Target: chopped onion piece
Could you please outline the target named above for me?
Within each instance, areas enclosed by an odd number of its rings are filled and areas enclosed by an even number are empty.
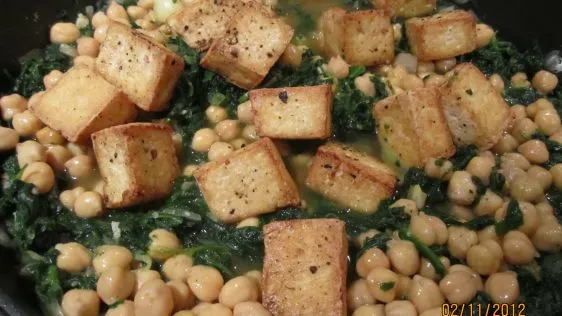
[[[417,69],[417,57],[411,54],[407,53],[399,53],[396,57],[395,62],[394,60],[394,65],[400,65],[404,66],[409,73],[414,74],[416,73]]]

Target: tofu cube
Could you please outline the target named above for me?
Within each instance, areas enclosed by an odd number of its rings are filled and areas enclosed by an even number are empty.
[[[501,137],[503,133],[511,124],[514,118],[509,107],[500,94],[494,89],[485,76],[477,67],[470,63],[463,63],[454,68],[452,76],[443,88],[441,103],[456,145],[461,146],[475,144],[479,149],[484,150],[491,148]]]
[[[256,127],[257,133],[261,136],[279,139],[323,139],[331,136],[331,131],[332,87],[329,85],[319,85],[319,86],[285,88],[251,90],[249,96],[254,114],[254,123]]]
[[[436,0],[374,0],[375,7],[379,9],[384,9],[390,12],[391,16],[412,17],[429,14],[433,12],[436,8]]]
[[[406,32],[411,50],[421,61],[429,61],[454,57],[471,52],[477,48],[476,37],[476,23],[475,18],[471,13],[461,10],[455,10],[450,12],[440,13],[428,17],[418,18],[413,18],[406,21]]]
[[[165,197],[170,194],[175,179],[180,173],[174,145],[172,138],[172,128],[167,125],[150,123],[131,123],[129,124],[116,126],[102,130],[92,135],[93,147],[101,175],[105,182],[104,193],[104,202],[107,207],[116,208],[131,206]]]
[[[258,4],[252,0],[247,1],[235,0],[195,0],[185,4],[180,11],[168,18],[167,23],[176,33],[180,34],[188,45],[200,51],[206,50],[216,38],[222,37],[226,30],[226,28],[237,11],[245,7]]]
[[[381,146],[392,152],[398,159],[401,167],[423,166],[430,157],[451,157],[455,152],[455,145],[441,106],[439,88],[430,87],[412,90],[387,98],[377,103],[372,111],[376,124],[377,136]]]
[[[60,131],[63,136],[72,142],[83,143],[89,141],[91,134],[105,128],[133,121],[136,117],[137,111],[135,106],[123,92],[108,82],[96,71],[86,66],[76,66],[67,71],[55,86],[47,90],[37,103],[30,108],[34,114],[45,124],[55,130]]]
[[[201,61],[201,66],[219,74],[235,85],[245,89],[252,89],[261,82],[282,54],[292,38],[294,30],[282,20],[263,8],[248,7],[238,11],[228,27],[224,36],[215,40]]]
[[[300,206],[300,200],[299,193],[295,184],[289,174],[273,142],[268,138],[264,138],[236,151],[225,158],[207,163],[197,169],[194,174],[200,189],[212,213],[221,221],[227,223],[234,223],[246,218],[273,212],[277,209],[288,206]]]
[[[346,14],[346,10],[338,7],[333,7],[323,12],[318,21],[317,29],[325,35],[322,38],[322,50],[327,56],[334,57],[343,55],[343,25],[344,17]]]
[[[393,194],[397,180],[393,170],[375,158],[362,153],[345,145],[334,143],[329,143],[320,147],[312,160],[306,180],[306,185],[311,189],[321,194],[332,201],[355,210],[366,213],[372,213],[376,210],[381,200],[389,197]]]
[[[100,52],[96,60],[96,67],[106,80],[123,90],[128,97],[142,109],[146,111],[161,111],[166,109],[168,103],[171,98],[177,81],[184,68],[184,62],[182,58],[154,40],[127,26],[117,22],[110,22],[106,37],[100,48]]]
[[[302,220],[277,221],[265,225],[263,229],[265,249],[263,272],[263,304],[273,315],[284,316],[308,315],[339,316],[347,315],[346,300],[346,280],[348,247],[345,226],[344,222],[336,219],[308,219]]]
[[[390,63],[394,60],[394,39],[393,30],[390,17],[384,10],[366,10],[346,13],[343,19],[343,44],[342,49],[344,59],[350,64],[354,64],[370,66],[379,64]]]

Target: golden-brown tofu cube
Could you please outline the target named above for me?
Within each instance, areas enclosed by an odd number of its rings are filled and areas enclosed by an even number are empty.
[[[188,45],[200,51],[206,50],[211,44],[213,40],[220,37],[224,34],[229,23],[238,10],[247,6],[257,5],[257,2],[250,0],[245,1],[239,0],[195,0],[185,4],[180,11],[168,18],[167,23],[176,33],[180,34]]]
[[[391,16],[412,17],[429,14],[433,12],[436,8],[436,0],[374,0],[375,7],[379,9],[385,9],[389,11]]]
[[[500,94],[494,89],[485,76],[477,67],[470,63],[459,64],[453,71],[453,74],[443,89],[442,98],[442,104],[449,127],[452,133],[454,142],[459,146],[474,144],[482,150],[490,149],[499,139],[512,122],[513,118],[509,107]]]
[[[277,221],[265,225],[263,229],[265,248],[265,253],[263,271],[263,304],[273,315],[284,316],[311,315],[334,316],[342,316],[347,315],[346,302],[346,280],[348,247],[345,226],[344,222],[336,219],[308,219],[304,220]]]
[[[293,36],[293,29],[282,20],[263,8],[249,7],[239,10],[228,27],[224,36],[215,40],[201,61],[201,66],[219,74],[235,85],[245,89],[252,89],[261,82],[284,51]]]
[[[330,137],[331,131],[332,87],[329,85],[321,85],[317,86],[252,90],[249,94],[254,114],[254,122],[258,135],[278,139],[322,139]]]
[[[476,23],[475,18],[471,13],[461,10],[450,11],[452,12],[439,13],[428,17],[418,18],[413,18],[406,21],[406,32],[411,50],[421,61],[426,61],[450,58],[471,52],[477,48],[476,37]]]
[[[343,54],[343,22],[346,12],[344,9],[337,7],[333,7],[323,12],[319,18],[317,24],[317,29],[323,34],[321,44],[321,48],[326,55],[331,57],[342,56]]]
[[[390,17],[384,10],[366,10],[364,11],[348,12],[343,19],[343,55],[345,60],[350,64],[356,64],[369,66],[386,63],[390,63],[394,58],[394,39],[393,30]]]
[[[195,171],[194,175],[201,191],[212,213],[221,221],[227,223],[237,222],[246,218],[272,212],[279,208],[300,205],[300,197],[296,186],[289,174],[277,149],[271,140],[267,138],[262,139],[236,151],[227,157],[222,159],[206,163]]]
[[[422,166],[430,157],[451,157],[455,152],[455,148],[451,134],[440,103],[440,93],[438,88],[433,87],[412,90],[387,98],[377,103],[374,108],[373,113],[376,125],[378,139],[382,147],[392,152],[398,159],[401,167]]]
[[[128,97],[142,109],[146,111],[160,111],[165,109],[172,96],[176,83],[184,67],[183,59],[165,47],[139,32],[127,26],[117,22],[111,22],[107,31],[107,35],[101,46],[99,55],[96,60],[96,67],[106,80],[123,90]]]
[[[104,201],[106,206],[118,208],[131,206],[165,197],[171,192],[174,180],[180,174],[174,144],[172,140],[172,130],[168,125],[149,123],[131,123],[129,124],[116,126],[102,130],[92,135],[93,146],[99,169],[105,183],[104,190]]]
[[[348,146],[336,143],[329,143],[320,147],[315,155],[309,168],[306,183],[308,187],[324,196],[328,199],[355,210],[367,213],[376,211],[380,201],[391,196],[394,191],[397,180],[393,170],[375,158],[362,153]]]
[[[56,85],[47,91],[31,109],[36,116],[44,123],[53,129],[60,131],[63,136],[72,142],[85,142],[89,140],[91,134],[105,128],[130,122],[135,119],[137,112],[135,105],[131,102],[123,92],[108,82],[96,71],[86,66],[76,66],[67,71]]]

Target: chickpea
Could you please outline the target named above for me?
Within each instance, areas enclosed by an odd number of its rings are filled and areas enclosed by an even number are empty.
[[[53,171],[51,167],[47,164],[43,162],[33,162],[25,168],[21,177],[21,181],[28,183],[33,184],[38,193],[46,193],[50,191],[54,185],[55,181],[55,176]]]
[[[84,56],[96,57],[99,53],[100,44],[95,38],[89,37],[82,37],[77,40],[77,51],[79,55]]]
[[[510,304],[515,302],[519,296],[520,291],[518,282],[515,273],[511,272],[499,272],[491,275],[485,283],[485,291],[490,297],[494,303]]]
[[[531,84],[528,80],[528,78],[526,74],[522,72],[521,72],[514,74],[511,78],[511,83],[513,87],[518,88],[527,88],[531,86]]]
[[[476,26],[476,41],[478,48],[480,48],[488,45],[491,41],[495,34],[494,30],[489,26],[485,24],[479,23]]]
[[[91,21],[93,27],[96,29],[104,25],[110,24],[109,23],[109,18],[102,12],[98,12],[94,14]]]
[[[117,266],[113,266],[103,273],[102,273],[97,282],[97,287],[96,287],[98,295],[104,302],[109,305],[121,300],[123,300],[130,296],[135,286],[135,275],[130,271]]]
[[[499,74],[494,74],[489,77],[489,81],[490,83],[497,92],[502,93],[503,93],[505,86],[503,79]]]
[[[434,73],[435,73],[435,65],[432,61],[426,62],[418,61],[416,72],[420,78],[423,78]]]
[[[224,285],[220,291],[218,299],[220,303],[230,308],[234,308],[236,304],[247,301],[258,301],[258,289],[255,281],[250,278],[246,276],[239,276],[228,281]]]
[[[466,168],[466,171],[480,179],[485,185],[489,185],[489,177],[495,164],[495,162],[493,158],[481,156],[477,156],[472,158]]]
[[[510,185],[510,190],[512,197],[520,201],[528,201],[528,202],[540,200],[544,195],[544,191],[540,183],[536,180],[530,177],[526,174],[522,174],[517,176],[514,181]]]
[[[505,258],[508,263],[516,265],[523,265],[532,262],[535,256],[536,252],[530,239],[524,234],[518,231],[509,231],[505,236],[503,242],[503,249]]]
[[[532,135],[533,135],[538,131],[538,127],[531,119],[527,118],[523,118],[516,121],[512,127],[510,133],[518,142],[522,143],[530,139]]]
[[[437,73],[441,74],[445,74],[451,70],[455,67],[457,63],[455,58],[447,58],[449,59],[444,59],[436,61],[435,62],[435,66]]]
[[[239,222],[236,226],[236,228],[253,227],[258,227],[260,224],[260,219],[257,217],[249,217]]]
[[[435,243],[438,244],[444,244],[447,242],[448,238],[448,230],[446,224],[439,218],[435,216],[430,216],[423,213],[422,212],[422,216],[426,217],[432,226],[433,229],[436,235],[436,238]]]
[[[200,152],[206,152],[210,150],[211,145],[218,141],[219,138],[215,131],[209,128],[204,128],[197,131],[194,135],[192,142],[192,147],[195,151]]]
[[[492,150],[496,153],[501,154],[510,152],[514,151],[517,147],[518,145],[518,141],[510,134],[504,134],[500,139],[493,147]]]
[[[373,75],[369,73],[365,73],[365,74],[354,79],[354,83],[356,88],[362,92],[364,94],[371,97],[375,97],[376,91],[374,84],[371,80],[372,76]],[[422,84],[423,86],[423,81]]]
[[[378,230],[374,229],[370,229],[370,230],[361,233],[356,237],[354,241],[353,241],[356,247],[361,248],[362,248],[365,242],[369,239],[373,237],[377,234],[380,233]]]
[[[85,189],[81,187],[77,187],[71,190],[66,190],[61,193],[59,197],[59,199],[63,205],[67,208],[71,210],[74,208],[74,204],[77,197],[81,194],[85,192]]]
[[[43,126],[42,122],[29,110],[25,110],[24,112],[18,113],[13,114],[12,123],[13,127],[21,136],[26,137],[30,137],[34,135],[40,130]]]
[[[349,66],[346,61],[341,58],[342,57],[336,56],[338,57],[331,57],[328,63],[325,67],[327,72],[337,79],[342,79],[348,76],[349,74]]]
[[[179,254],[172,257],[166,260],[162,266],[162,270],[166,278],[170,280],[174,280],[181,281],[185,282],[187,280],[190,268],[193,266],[193,259],[189,256],[183,254]]]
[[[46,152],[46,161],[56,172],[60,172],[64,171],[64,163],[72,158],[72,153],[68,149],[63,146],[56,145],[48,148]]]
[[[474,212],[468,207],[458,205],[454,204],[450,204],[450,211],[449,209],[450,214],[456,217],[460,220],[465,222],[474,219]]]
[[[522,175],[526,175],[525,171],[523,169],[516,167],[511,166],[507,166],[503,168],[498,171],[505,177],[505,180],[504,189],[509,189],[510,187],[517,177]]]
[[[376,300],[387,303],[393,301],[396,297],[397,292],[398,288],[397,285],[399,280],[397,274],[390,270],[385,268],[376,268],[371,271],[367,277],[367,283],[370,293],[374,298]],[[389,285],[393,285],[390,289],[384,287]]]
[[[525,202],[519,202],[519,206],[523,214],[523,224],[517,230],[529,236],[533,235],[537,228],[539,224],[539,219],[538,212],[533,204]]]
[[[138,19],[142,18],[147,14],[147,10],[144,8],[139,6],[135,6],[133,5],[126,8],[127,12],[130,17],[135,20]]]
[[[437,74],[432,74],[424,78],[424,81],[425,87],[437,87],[443,85],[447,80],[447,78],[445,76]]]
[[[65,293],[63,296],[61,304],[62,311],[65,316],[98,316],[99,314],[100,305],[98,297],[95,291],[82,289],[72,289]]]
[[[562,144],[562,128],[555,133],[549,137],[549,140],[555,142],[559,144]]]
[[[419,254],[414,244],[409,241],[397,240],[393,240],[388,242],[388,246],[387,255],[390,260],[392,266],[395,270],[401,274],[405,275],[410,276],[416,273],[419,269],[420,261]]]
[[[478,240],[481,242],[488,240],[493,240],[499,242],[499,238],[496,233],[495,226],[491,225],[477,232]]]
[[[51,42],[55,43],[59,43],[70,44],[75,41],[80,37],[80,32],[74,23],[59,22],[53,25],[50,30],[50,38]]]
[[[86,218],[91,218],[99,216],[104,211],[103,198],[99,193],[95,191],[86,191],[78,196],[74,204],[74,210],[75,214],[79,217]]]
[[[99,43],[103,43],[107,35],[108,25],[107,23],[96,28],[94,33],[94,37]]]
[[[440,279],[441,279],[441,275],[437,274],[434,267],[433,266],[430,261],[429,262],[426,258],[422,258],[421,261],[420,268],[418,274],[426,278],[431,279],[436,281]],[[450,266],[450,260],[446,257],[442,256],[441,258],[440,256],[440,261],[447,270]]]
[[[489,189],[487,189],[480,199],[477,205],[475,206],[474,211],[477,216],[490,215],[494,214],[496,210],[502,206],[503,202],[502,198],[495,193]]]
[[[0,98],[0,107],[2,111],[2,118],[7,121],[12,119],[13,115],[17,113],[21,113],[27,109],[28,103],[25,98],[18,94],[10,94]]]
[[[151,231],[149,235],[151,242],[149,248],[148,253],[150,257],[160,262],[162,262],[172,256],[165,253],[165,251],[160,251],[162,250],[178,248],[181,248],[181,243],[177,236],[173,233],[163,229],[156,229]]]
[[[94,162],[92,158],[88,155],[79,155],[67,161],[66,161],[64,165],[69,175],[75,179],[82,179],[88,177],[92,173],[94,166]]]
[[[208,310],[213,304],[205,302],[200,302],[194,307],[190,310],[198,316],[205,310]]]
[[[412,216],[409,227],[410,231],[424,243],[429,246],[430,246],[436,243],[437,236],[432,224],[430,223],[428,217],[419,215],[417,216]]]
[[[58,243],[55,247],[58,253],[56,260],[56,264],[58,268],[64,271],[71,273],[75,273],[80,272],[87,268],[91,263],[92,259],[89,250],[79,243],[73,242],[62,244]]]
[[[120,304],[114,307],[108,309],[108,310],[105,315],[106,316],[135,316],[134,311],[134,304],[133,302],[129,300],[125,300]]]
[[[453,170],[453,165],[449,160],[438,158],[430,158],[426,163],[424,168],[427,175],[434,178],[448,180],[452,174]]]
[[[377,248],[371,248],[366,251],[359,259],[356,264],[356,270],[358,275],[363,278],[367,277],[371,270],[375,268],[383,268],[390,269],[390,262],[389,260],[383,251]]]
[[[191,267],[187,280],[188,285],[198,299],[204,302],[214,302],[219,296],[220,291],[224,284],[224,281],[222,276],[218,270],[212,267],[198,265]]]
[[[455,171],[452,175],[450,181],[448,185],[448,195],[452,202],[461,205],[469,205],[473,202],[476,197],[477,191],[476,185],[472,182],[472,175],[466,171]]]
[[[257,286],[258,286],[258,293],[261,297],[262,286],[263,280],[262,272],[258,270],[251,270],[246,273],[245,276],[249,277],[255,281]]]
[[[134,270],[132,271],[135,275],[136,284],[133,290],[133,294],[136,294],[145,283],[152,280],[158,279],[162,279],[160,274],[158,271],[145,269],[137,269],[139,270]]]
[[[552,206],[547,202],[542,202],[535,205],[535,208],[537,212],[538,221],[538,225],[543,225],[541,224],[547,223],[551,221],[556,222],[557,220],[554,216],[554,210]]]
[[[233,146],[228,143],[224,142],[217,142],[212,145],[211,146],[208,153],[208,157],[209,161],[213,161],[221,159],[226,157],[230,155],[234,150]]]
[[[549,170],[551,174],[553,179],[553,183],[555,187],[561,190],[562,190],[562,163],[559,163],[555,165]]]
[[[477,290],[472,281],[472,276],[468,272],[462,271],[455,271],[446,275],[440,283],[439,286],[442,292],[446,298],[448,302],[456,304],[464,304],[470,302],[476,294]]]
[[[226,119],[227,119],[228,115],[226,109],[222,107],[214,105],[210,105],[206,110],[205,113],[207,118],[212,124],[216,124]]]
[[[183,168],[182,172],[183,176],[190,177],[192,177],[194,173],[198,168],[198,165],[187,165]]]
[[[546,146],[542,141],[538,140],[530,140],[518,146],[518,151],[526,157],[531,163],[540,164],[547,162],[549,159],[549,152]]]
[[[129,268],[133,259],[132,253],[126,248],[121,246],[111,245],[104,245],[96,249],[96,255],[93,260],[93,265],[96,272],[99,275],[106,271],[113,266],[117,266],[125,269]]]
[[[293,44],[289,44],[281,56],[279,61],[283,64],[289,66],[297,68],[302,62],[302,58],[303,50],[302,48]]]
[[[385,314],[385,305],[381,304],[375,304],[377,305],[369,304],[367,305],[363,305],[358,308],[353,312],[352,316],[384,316]]]
[[[152,8],[154,4],[154,0],[139,0],[138,3],[139,6],[144,8],[147,9],[147,10]]]
[[[501,158],[501,163],[502,167],[515,167],[519,168],[523,170],[527,170],[529,169],[531,164],[530,163],[524,155],[520,153],[505,153]]]
[[[535,117],[534,121],[537,126],[542,132],[548,136],[555,134],[559,130],[562,125],[560,117],[555,109],[546,109],[538,111]]]
[[[237,304],[234,308],[233,312],[233,316],[271,316],[271,313],[265,309],[262,304],[261,304],[257,302],[242,302]]]
[[[63,73],[58,70],[52,70],[50,73],[45,76],[44,76],[43,80],[44,86],[47,88],[45,89],[49,89],[56,85],[56,84],[60,79],[62,77]]]
[[[539,183],[540,183],[544,190],[548,189],[552,184],[553,180],[552,174],[547,170],[539,166],[535,165],[532,165],[527,172],[527,175],[531,178],[535,180]]]
[[[407,199],[399,199],[390,206],[393,207],[402,207],[404,208],[404,212],[410,215],[411,216],[417,215],[419,212],[417,207],[415,201]]]
[[[352,283],[349,287],[347,292],[347,296],[348,308],[351,310],[355,310],[361,306],[366,305],[371,305],[376,303],[375,299],[370,293],[367,281],[364,279],[358,279]]]
[[[44,145],[60,145],[64,143],[65,141],[64,137],[63,137],[59,131],[54,130],[49,127],[44,127],[38,131],[37,132],[35,136],[36,136],[38,142]]]
[[[535,118],[537,113],[540,111],[545,110],[552,110],[556,108],[554,106],[548,99],[542,98],[530,104],[526,107],[527,113],[530,118]]]
[[[248,125],[243,128],[242,134],[244,138],[251,142],[256,141],[259,137],[259,136],[254,125]]]
[[[91,69],[94,69],[95,67],[95,60],[94,58],[90,56],[82,55],[83,56],[78,56],[74,58],[73,62],[74,66],[82,66],[87,67]]]
[[[162,280],[157,279],[146,282],[136,294],[134,298],[135,316],[171,315],[174,307],[174,301],[171,288],[165,284]]]
[[[511,109],[512,116],[513,116],[515,121],[522,119],[527,117],[526,109],[523,105],[519,104],[518,104],[511,106],[510,111]]]
[[[13,150],[17,146],[19,139],[19,134],[13,129],[4,127],[0,127],[0,152]]]
[[[448,248],[452,256],[460,259],[464,259],[469,248],[477,243],[478,239],[476,232],[473,231],[465,227],[459,226],[450,226],[449,229]]]
[[[195,297],[189,288],[184,282],[178,281],[170,281],[165,284],[171,288],[172,295],[174,302],[174,310],[177,311],[187,309],[195,305]]]
[[[443,307],[438,307],[430,309],[429,309],[418,315],[421,316],[442,316],[443,311]]]
[[[237,137],[240,133],[241,131],[239,123],[237,120],[225,120],[218,122],[216,126],[215,127],[215,131],[220,138],[221,140],[228,141],[232,140]]]
[[[536,73],[532,79],[532,84],[535,89],[542,93],[547,94],[551,92],[555,89],[558,84],[558,79],[556,75],[550,72],[543,70],[541,70]]]
[[[557,252],[562,248],[562,226],[557,222],[547,222],[539,225],[535,233],[532,238],[533,245],[540,251]]]
[[[222,304],[218,303],[215,303],[208,307],[208,308],[204,309],[199,312],[198,316],[232,316],[232,311],[227,307]]]
[[[490,275],[498,271],[501,265],[502,261],[502,252],[501,248],[496,241],[492,240],[487,240],[480,244],[470,247],[467,252],[466,256],[467,264],[476,272],[482,275]]]
[[[106,13],[109,18],[113,20],[122,20],[120,19],[128,20],[128,15],[124,7],[115,2],[113,0],[107,9]]]
[[[408,277],[409,276],[398,275],[398,279],[399,279],[397,287],[398,287],[397,292],[397,297],[407,297],[412,284],[412,278]]]
[[[251,102],[250,101],[246,101],[246,102],[239,104],[237,108],[237,115],[239,120],[244,123],[249,124],[253,124],[254,120],[254,115]]]
[[[411,90],[424,87],[424,81],[416,75],[411,74],[406,76],[401,80],[401,87],[405,90]]]
[[[437,307],[442,306],[444,302],[444,298],[436,282],[430,279],[423,277],[419,275],[415,275],[413,278],[412,286],[411,286],[408,297],[415,307],[417,309],[418,313],[422,313],[427,310],[433,308]]]

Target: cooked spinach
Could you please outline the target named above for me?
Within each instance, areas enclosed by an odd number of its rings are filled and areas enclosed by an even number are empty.
[[[537,92],[537,90],[531,87],[525,88],[519,88],[509,87],[504,90],[504,98],[508,104],[513,105],[517,104],[526,105],[531,104],[543,96]]]
[[[512,230],[516,229],[523,224],[523,214],[519,206],[519,203],[515,200],[511,200],[508,205],[505,217],[503,220],[495,224],[495,228],[497,236],[503,236],[508,232]]]
[[[397,193],[394,195],[398,198],[407,198],[409,190],[416,185],[420,186],[423,192],[427,195],[426,202],[427,208],[433,209],[435,205],[447,202],[447,183],[438,179],[432,178],[428,176],[422,168],[410,168],[404,176],[403,181],[400,182],[397,188]]]
[[[86,26],[79,29],[81,36],[88,37],[93,37],[94,33],[94,30],[92,25],[90,24],[92,23],[88,23]]]
[[[326,84],[330,84],[334,80],[327,75],[322,66],[325,62],[323,58],[314,54],[311,50],[307,50],[303,53],[301,64],[296,68],[295,68],[277,63],[271,70],[261,85],[261,87],[268,88],[284,87],[307,86]]]
[[[64,72],[71,66],[71,58],[60,51],[60,45],[56,44],[50,44],[45,49],[34,51],[23,57],[20,61],[21,71],[15,79],[14,91],[28,98],[35,93],[44,90],[43,77],[53,70],[57,70]]]
[[[366,240],[363,246],[358,252],[356,258],[358,259],[368,250],[372,248],[377,248],[383,250],[381,251],[386,251],[387,249],[387,242],[391,240],[391,237],[386,233],[379,233],[374,236]]]
[[[560,223],[562,223],[562,190],[560,190],[554,187],[550,188],[545,194],[546,199],[549,201],[550,205],[552,205],[554,212],[554,214]]]
[[[501,166],[501,159],[497,156],[496,159],[494,167],[493,167],[489,177],[490,189],[491,190],[495,193],[500,195],[502,194],[506,179],[505,177],[499,170]]]
[[[295,33],[297,38],[306,35],[315,30],[316,24],[315,19],[311,13],[306,11],[300,4],[290,0],[281,0],[277,2],[275,7],[275,11],[279,16],[286,17],[291,17],[289,21],[295,29]]]
[[[549,152],[549,160],[542,166],[547,169],[553,168],[552,167],[557,164],[562,163],[562,144],[555,141],[550,140],[546,135],[539,131],[532,136],[532,139],[537,139],[543,142],[546,146]]]
[[[478,148],[473,145],[466,146],[458,147],[457,146],[455,154],[451,159],[451,161],[455,170],[462,170],[466,168],[471,159],[478,155]]]
[[[398,232],[400,239],[409,241],[413,243],[418,250],[421,256],[425,257],[431,264],[439,275],[443,276],[446,274],[446,270],[440,260],[439,256],[429,247],[421,241],[413,234],[406,228],[402,228]]]

